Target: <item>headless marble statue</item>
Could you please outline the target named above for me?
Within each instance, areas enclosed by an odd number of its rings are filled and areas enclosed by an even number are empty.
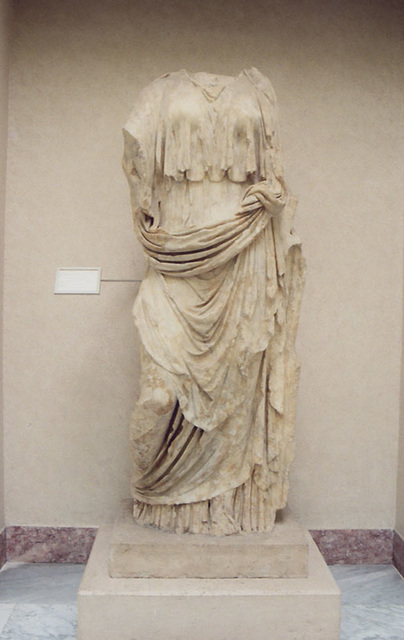
[[[305,269],[299,242],[291,227],[296,201],[286,190],[280,158],[275,98],[270,81],[254,68],[232,77],[182,71],[165,75],[144,89],[124,129],[125,147],[123,165],[129,182],[135,229],[147,259],[147,270],[134,306],[134,316],[141,340],[141,392],[131,419],[134,514],[136,521],[170,531],[220,535],[271,530],[277,510],[286,505],[289,467],[293,456],[293,431],[298,370],[294,346]]]

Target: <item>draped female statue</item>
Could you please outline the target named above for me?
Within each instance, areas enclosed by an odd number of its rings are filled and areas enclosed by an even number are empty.
[[[217,535],[271,530],[277,510],[286,505],[289,467],[293,456],[293,429],[298,370],[294,347],[304,273],[300,244],[291,227],[296,202],[285,186],[280,156],[275,95],[269,80],[254,68],[232,77],[182,71],[165,75],[144,89],[124,129],[125,147],[123,165],[129,182],[135,229],[146,256],[147,269],[133,310],[141,342],[141,392],[131,419],[134,514],[136,521],[170,531]]]

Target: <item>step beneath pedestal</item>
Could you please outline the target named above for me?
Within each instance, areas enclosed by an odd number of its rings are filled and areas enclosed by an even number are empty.
[[[296,523],[290,511],[286,509],[278,514],[274,529],[269,533],[242,534],[227,536],[213,536],[189,534],[180,535],[157,530],[136,524],[132,517],[130,501],[124,501],[113,528],[110,551],[109,570],[111,577],[134,578],[138,577],[175,578],[234,578],[238,577],[259,578],[263,577],[278,578],[307,577],[308,567],[308,540],[304,529]]]
[[[309,569],[307,578],[238,578],[234,579],[208,578],[111,578],[108,572],[108,564],[112,527],[105,526],[99,530],[78,594],[78,640],[257,640],[339,640],[340,592],[314,543],[309,540]]]

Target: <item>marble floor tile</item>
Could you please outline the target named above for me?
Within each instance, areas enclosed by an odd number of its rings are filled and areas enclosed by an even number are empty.
[[[77,592],[85,567],[81,565],[61,564],[28,564],[8,563],[0,572],[0,640],[75,640],[77,620],[76,600]],[[342,611],[341,640],[404,640],[404,581],[392,565],[371,565],[343,566],[335,565],[330,568],[342,592]]]
[[[404,636],[404,606],[393,605],[389,607],[362,605],[346,605],[342,607],[341,624],[341,640],[403,640]]]
[[[335,565],[330,567],[332,573],[342,592],[342,603],[352,605],[378,605],[382,606],[399,605],[404,606],[404,580],[392,565],[357,565],[353,566]],[[400,639],[404,640],[404,631]]]
[[[45,605],[17,604],[13,610],[0,636],[0,640],[65,640],[68,638],[75,638],[76,634],[77,620],[77,614],[75,605]]]
[[[15,606],[14,604],[6,604],[0,603],[0,633],[1,633],[13,610]]]
[[[85,565],[67,564],[7,563],[0,573],[0,603],[55,604],[75,604],[79,585],[85,569]]]

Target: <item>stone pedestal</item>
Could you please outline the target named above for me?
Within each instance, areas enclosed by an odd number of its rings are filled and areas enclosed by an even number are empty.
[[[131,511],[131,501],[126,501],[122,506],[113,528],[110,549],[109,572],[113,578],[235,578],[239,577],[254,578],[290,578],[307,577],[309,548],[306,532],[296,522],[288,508],[278,514],[276,523],[271,533],[244,534],[219,537],[189,534],[178,535],[140,526],[134,522]]]
[[[112,527],[106,526],[99,530],[78,594],[78,640],[247,640],[339,640],[339,628],[340,592],[314,543],[308,538],[309,554],[307,578],[226,578],[110,578],[108,568]]]

